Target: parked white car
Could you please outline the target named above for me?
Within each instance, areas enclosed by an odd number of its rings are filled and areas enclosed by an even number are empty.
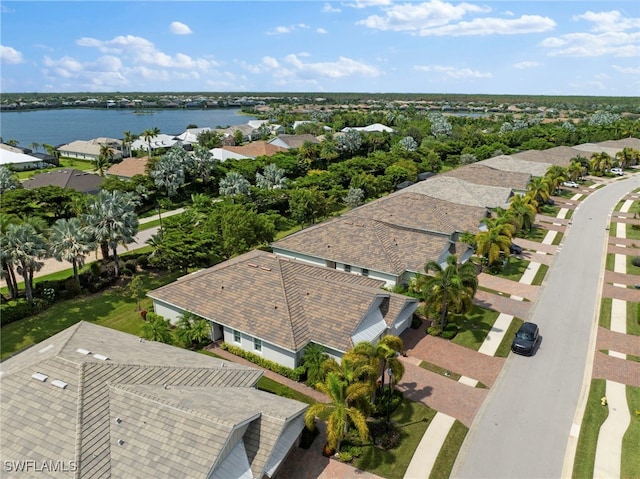
[[[580,186],[574,181],[567,181],[563,183],[563,186],[568,187],[574,188],[578,188]]]
[[[623,176],[624,174],[624,172],[622,168],[618,167],[613,167],[615,168],[611,168],[610,172],[614,174],[614,175]]]

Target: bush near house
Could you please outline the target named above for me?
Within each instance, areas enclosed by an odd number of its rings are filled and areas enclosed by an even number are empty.
[[[304,380],[305,370],[302,366],[294,369],[283,366],[273,361],[265,359],[260,356],[224,342],[221,345],[222,349],[227,351],[235,355],[243,358],[259,366],[277,373],[294,381],[299,382]]]

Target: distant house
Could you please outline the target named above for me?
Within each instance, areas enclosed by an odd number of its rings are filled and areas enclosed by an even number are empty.
[[[330,356],[338,359],[360,341],[376,342],[387,333],[399,334],[409,326],[413,313],[418,305],[417,300],[381,289],[383,281],[316,266],[256,250],[184,277],[147,294],[152,298],[155,312],[174,322],[183,312],[191,312],[210,321],[213,329],[212,338],[226,342],[293,369],[298,366],[305,347],[311,342],[322,345]]]
[[[454,176],[435,175],[425,180],[406,187],[404,191],[424,194],[453,203],[470,206],[489,208],[493,208],[500,207],[504,208],[508,207],[509,199],[514,193],[512,187],[495,186],[469,182]]]
[[[531,174],[522,172],[500,170],[483,164],[473,163],[455,168],[444,173],[441,173],[437,176],[444,177],[450,177],[457,178],[466,182],[489,186],[502,187],[513,189],[517,193],[524,193],[531,178]]]
[[[207,132],[212,131],[212,128],[206,127],[201,128],[191,128],[186,130],[181,134],[173,138],[179,140],[182,144],[189,145],[198,144],[198,136],[203,133]]]
[[[123,179],[129,179],[136,175],[144,175],[147,173],[146,169],[149,158],[146,155],[145,157],[135,158],[134,157],[126,158],[119,163],[113,164],[106,170],[105,175],[108,176],[116,176]]]
[[[164,134],[159,134],[150,138],[148,143],[144,137],[140,137],[131,144],[131,151],[141,151],[147,153],[150,145],[152,151],[159,149],[170,149],[173,145],[181,143],[179,139],[172,135]]]
[[[263,141],[255,141],[245,145],[237,146],[224,146],[223,149],[236,154],[242,155],[249,158],[255,158],[261,156],[272,156],[278,153],[287,151],[287,149],[279,146],[273,145]]]
[[[258,390],[256,384],[263,375],[262,371],[153,341],[145,341],[135,336],[86,322],[81,322],[0,363],[0,386],[2,393],[1,424],[7,433],[0,435],[0,447],[5,464],[31,462],[34,466],[18,477],[35,477],[33,473],[48,464],[60,469],[46,469],[44,476],[88,478],[193,478],[212,479],[273,477],[291,449],[295,447],[304,425],[306,404]]]
[[[223,147],[224,148],[214,148],[208,151],[212,154],[213,158],[223,162],[229,159],[238,159],[253,158],[239,153],[237,153],[229,150]]]
[[[273,139],[269,141],[270,144],[278,146],[283,148],[290,149],[299,148],[306,142],[314,144],[319,144],[320,142],[314,135],[308,134],[294,135],[290,135],[282,134]]]
[[[488,159],[479,161],[474,163],[505,171],[525,173],[535,177],[543,177],[548,169],[554,163],[547,162],[529,161],[506,155],[500,155]]]
[[[69,168],[69,169],[49,171],[38,174],[27,180],[22,183],[25,189],[32,189],[47,186],[56,186],[73,189],[80,192],[90,194],[97,194],[100,190],[104,178],[94,173]]]
[[[0,166],[5,166],[15,171],[26,170],[31,170],[45,167],[49,164],[39,158],[19,152],[14,151],[11,147],[7,148],[6,149],[4,144],[0,146]]]
[[[394,132],[394,129],[385,125],[378,123],[373,124],[362,127],[346,127],[341,130],[342,132],[346,132],[351,130],[367,132],[386,132],[390,133]]]
[[[97,138],[88,141],[82,140],[77,140],[59,147],[58,148],[61,157],[94,161],[97,160],[100,155],[101,146],[107,145],[113,150],[113,159],[116,160],[122,158],[122,141],[117,139],[107,138]]]

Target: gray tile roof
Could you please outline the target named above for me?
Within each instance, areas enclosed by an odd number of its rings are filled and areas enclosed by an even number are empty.
[[[310,340],[341,351],[346,351],[352,347],[350,337],[358,324],[368,311],[377,296],[393,296],[404,302],[413,300],[381,290],[385,282],[373,279],[283,258],[264,252],[256,250],[197,273],[182,278],[175,282],[150,292],[150,297],[251,335],[291,351],[300,351]],[[386,321],[393,322],[396,317],[385,317]]]
[[[436,175],[406,188],[405,191],[426,194],[432,197],[439,198],[450,202],[468,206],[484,207],[488,208],[501,207],[506,207],[510,196],[514,193],[511,187],[504,187],[490,186],[483,184],[478,184],[465,181],[456,177],[448,176]]]
[[[27,189],[32,189],[47,186],[58,186],[64,188],[70,188],[80,192],[94,194],[99,191],[104,178],[96,174],[80,170],[72,169],[64,169],[45,172],[35,175],[31,178],[23,182],[23,187]]]
[[[477,232],[481,222],[486,216],[488,210],[484,207],[470,206],[448,201],[406,189],[404,189],[361,206],[346,213],[342,217],[359,217],[372,219],[395,225],[423,230],[428,232],[451,235],[457,232]]]
[[[307,405],[255,390],[255,384],[262,375],[260,371],[159,343],[140,341],[138,337],[82,322],[1,363],[0,411],[3,429],[12,432],[0,438],[3,460],[69,461],[77,461],[79,469],[78,477],[207,477],[215,461],[223,463],[230,439],[241,424],[267,416],[273,427],[266,432],[277,438],[288,422],[304,413]],[[267,458],[275,440],[269,439],[263,446],[267,452],[261,458],[255,456],[250,463],[254,477],[261,477],[267,465]],[[32,378],[34,372],[48,376],[45,382]],[[67,383],[64,389],[54,386],[54,379]],[[105,356],[109,359],[97,359],[94,354]],[[250,437],[237,436],[244,441]]]
[[[631,148],[636,150],[640,150],[640,139],[634,138],[623,138],[625,139],[603,141],[597,144],[599,145],[611,148],[618,148],[622,149],[626,147]]]
[[[527,161],[546,163],[566,167],[571,164],[571,160],[579,155],[584,156],[584,152],[568,146],[560,146],[542,150],[527,150],[510,155],[515,158]]]
[[[552,163],[538,162],[528,161],[506,155],[500,155],[475,163],[506,171],[526,173],[536,177],[540,177],[544,176],[549,167],[553,165]]]
[[[462,166],[438,175],[442,177],[452,177],[472,183],[483,185],[509,188],[516,190],[525,190],[532,175],[527,173],[507,171],[501,170],[477,163]]]

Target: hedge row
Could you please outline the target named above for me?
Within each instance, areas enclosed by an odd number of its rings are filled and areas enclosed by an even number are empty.
[[[265,359],[258,355],[247,351],[239,347],[223,342],[221,345],[222,349],[247,360],[257,365],[295,381],[299,382],[305,377],[305,369],[300,366],[298,368],[292,369],[281,365],[273,361]]]
[[[47,309],[51,303],[43,299],[35,298],[31,303],[25,299],[21,299],[7,303],[0,304],[0,326],[4,326],[18,320],[23,319],[29,316],[37,314]]]

